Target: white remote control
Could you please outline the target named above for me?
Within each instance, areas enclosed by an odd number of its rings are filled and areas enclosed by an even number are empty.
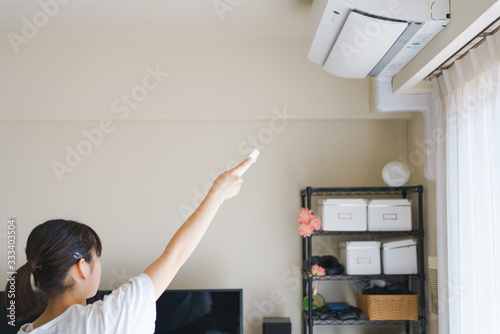
[[[246,166],[246,167],[239,171],[238,176],[241,177],[252,164],[256,162],[258,155],[259,157],[260,151],[256,148],[254,148],[251,152],[245,159],[252,158],[251,163]]]

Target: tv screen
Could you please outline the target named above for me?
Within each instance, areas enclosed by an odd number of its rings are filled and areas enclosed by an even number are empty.
[[[242,334],[242,290],[167,290],[157,301],[157,314],[155,334]]]
[[[166,290],[156,302],[157,314],[155,330],[155,334],[243,334],[242,291],[241,289],[204,289],[202,290]],[[21,324],[14,327],[7,324],[6,312],[3,303],[1,305],[0,315],[2,318],[0,325],[0,333],[8,334],[17,332]],[[86,301],[92,303],[103,298],[103,297],[111,292],[110,290],[99,290],[96,296]],[[32,322],[39,316],[40,313],[30,318],[25,322]],[[0,292],[0,300],[3,300],[3,292]]]

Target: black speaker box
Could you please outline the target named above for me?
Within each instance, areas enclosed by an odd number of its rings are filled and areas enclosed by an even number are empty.
[[[291,334],[291,325],[290,318],[286,317],[264,317],[263,320],[263,334]]]

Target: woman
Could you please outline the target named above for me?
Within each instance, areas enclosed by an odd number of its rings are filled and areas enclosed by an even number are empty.
[[[102,333],[153,333],[155,328],[156,311],[155,302],[168,286],[180,268],[192,253],[202,238],[223,201],[236,195],[241,187],[242,179],[236,175],[252,161],[250,157],[238,166],[218,176],[204,200],[196,210],[178,230],[168,244],[163,254],[139,275],[117,289],[100,301],[86,306],[86,299],[95,295],[98,289],[101,273],[100,257],[102,248],[99,237],[90,227],[73,221],[63,220],[50,220],[36,227],[29,235],[26,247],[27,263],[17,270],[15,303],[17,320],[25,319],[40,310],[39,298],[31,286],[31,274],[38,289],[46,298],[47,305],[42,315],[33,322],[23,325],[18,333],[44,334],[81,333],[95,334]],[[11,300],[6,300],[9,306]]]

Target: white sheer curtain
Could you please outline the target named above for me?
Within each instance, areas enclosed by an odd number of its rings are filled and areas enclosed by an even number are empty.
[[[500,34],[497,33],[456,63],[433,83],[438,98],[436,119],[437,165],[437,196],[438,246],[440,334],[500,333]]]

